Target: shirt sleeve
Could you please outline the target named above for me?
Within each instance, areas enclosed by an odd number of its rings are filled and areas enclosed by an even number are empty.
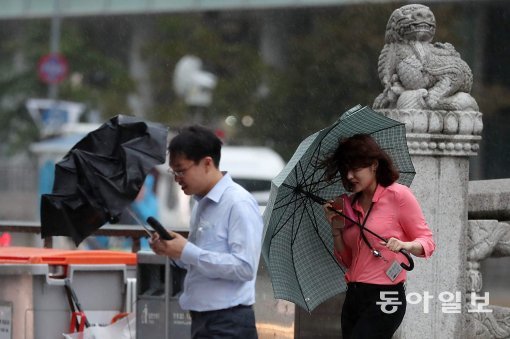
[[[176,265],[174,266],[178,267],[182,269],[186,269],[187,270],[189,265],[186,265],[186,264],[181,261],[183,260],[177,259],[171,259],[171,264]]]
[[[216,278],[227,279],[237,281],[250,281],[256,277],[261,248],[261,242],[263,225],[261,216],[257,207],[248,201],[238,201],[233,204],[228,219],[228,229],[227,250],[216,251],[207,249],[203,249],[190,242],[187,243],[181,256],[181,262],[188,265],[194,266],[202,274],[210,278]]]
[[[405,233],[408,238],[408,241],[417,241],[423,246],[424,252],[423,257],[427,258],[431,256],[435,249],[435,244],[432,233],[425,219],[420,206],[416,198],[410,189],[402,185],[403,188],[398,195],[399,201],[399,222]]]

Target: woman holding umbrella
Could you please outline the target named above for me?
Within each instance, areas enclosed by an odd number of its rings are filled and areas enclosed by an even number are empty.
[[[340,173],[344,187],[351,195],[345,194],[324,205],[325,214],[331,226],[336,258],[347,268],[345,276],[348,287],[342,311],[341,321],[343,338],[391,338],[401,323],[406,309],[406,300],[404,284],[406,275],[399,262],[399,251],[406,251],[416,256],[428,258],[434,252],[435,244],[418,202],[409,188],[396,182],[399,174],[390,157],[369,134],[358,134],[341,140],[335,150],[327,156],[323,163],[327,177],[331,179]],[[394,307],[384,308],[381,302],[385,298],[390,298]],[[340,211],[345,217],[339,215],[334,209]],[[377,233],[381,238],[375,237]]]

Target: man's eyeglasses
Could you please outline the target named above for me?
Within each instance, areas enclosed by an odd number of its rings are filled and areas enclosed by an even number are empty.
[[[175,171],[170,168],[168,169],[168,173],[173,176],[176,177],[183,177],[188,170],[194,166],[195,166],[195,163],[192,163],[191,165],[186,168],[182,169],[178,171]]]

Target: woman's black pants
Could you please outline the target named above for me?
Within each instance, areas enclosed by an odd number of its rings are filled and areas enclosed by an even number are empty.
[[[348,288],[342,310],[341,321],[343,339],[390,339],[398,328],[402,321],[406,310],[406,303],[405,288],[403,282],[396,285],[378,285],[354,282],[348,284]]]

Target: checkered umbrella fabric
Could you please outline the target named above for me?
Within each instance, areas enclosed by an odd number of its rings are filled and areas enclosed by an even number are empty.
[[[376,141],[391,157],[400,173],[399,183],[410,186],[415,173],[407,145],[405,125],[372,110],[358,105],[344,113],[336,123],[311,135],[301,143],[285,167],[272,182],[270,197],[264,213],[264,239],[262,253],[272,281],[275,298],[288,300],[310,312],[324,301],[337,294],[346,291],[346,286],[343,275],[345,270],[335,258],[330,226],[325,217],[321,204],[346,192],[339,175],[329,182],[325,178],[324,169],[320,167],[320,162],[337,147],[339,140],[359,133],[370,134]]]

